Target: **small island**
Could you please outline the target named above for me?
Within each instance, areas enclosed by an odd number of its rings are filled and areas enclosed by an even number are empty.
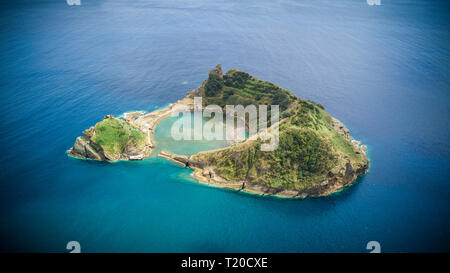
[[[83,136],[78,137],[73,146],[68,152],[73,157],[104,161],[133,160],[141,160],[150,156],[156,147],[152,139],[152,134],[159,121],[181,111],[194,110],[194,97],[202,97],[202,107],[214,104],[223,108],[227,105],[279,105],[280,110],[279,133],[279,144],[277,149],[271,152],[261,151],[260,147],[263,142],[260,138],[250,137],[227,147],[210,151],[203,151],[191,156],[172,154],[161,150],[158,155],[194,170],[193,177],[201,183],[258,194],[292,198],[304,198],[310,196],[325,196],[336,192],[351,184],[361,175],[367,172],[369,164],[365,146],[351,137],[348,129],[338,120],[330,116],[321,104],[295,97],[292,93],[273,84],[256,78],[247,73],[237,69],[233,69],[224,74],[220,64],[213,68],[201,86],[187,93],[186,97],[164,109],[145,114],[141,112],[127,113],[122,120],[109,114],[100,122],[83,132]]]

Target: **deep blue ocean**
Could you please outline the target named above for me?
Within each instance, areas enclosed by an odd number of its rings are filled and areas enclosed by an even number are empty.
[[[65,0],[39,1],[23,1],[0,4],[0,251],[66,252],[67,241],[79,241],[84,252],[366,252],[367,241],[379,241],[382,252],[411,252],[450,251],[450,65],[450,7],[448,1],[382,0],[382,6],[369,6],[365,0],[323,1],[221,1],[105,1],[81,0],[82,6],[68,6]],[[66,153],[78,135],[108,114],[118,115],[131,110],[152,111],[184,97],[185,93],[200,85],[217,62],[225,69],[239,68],[289,90],[299,97],[318,101],[334,116],[345,123],[355,138],[367,144],[371,165],[370,170],[353,186],[330,197],[299,200],[283,200],[239,193],[195,183],[190,176],[191,171],[159,158],[150,158],[141,162],[104,163],[70,158]]]

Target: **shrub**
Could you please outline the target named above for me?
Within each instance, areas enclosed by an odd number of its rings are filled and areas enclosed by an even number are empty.
[[[225,85],[228,86],[236,88],[243,88],[245,84],[245,83],[250,77],[250,75],[248,73],[239,71],[237,71],[230,75],[225,75],[224,78]]]
[[[298,173],[298,177],[307,177],[314,173],[316,174],[325,172],[330,163],[335,159],[330,149],[330,145],[319,137],[316,133],[303,130],[292,130],[286,132],[280,136],[280,143],[278,149],[275,151],[276,157],[280,159],[280,162],[284,162],[285,166],[283,167],[296,167]]]
[[[226,100],[235,93],[234,92],[232,89],[226,89],[225,91],[224,89],[223,98],[226,102]]]
[[[280,91],[275,94],[273,98],[272,103],[274,105],[279,105],[280,109],[281,112],[287,109],[291,103],[286,93],[280,90]]]

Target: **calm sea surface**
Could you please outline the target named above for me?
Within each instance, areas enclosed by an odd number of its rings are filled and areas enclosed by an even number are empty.
[[[82,0],[82,6],[68,6],[65,0],[39,1],[21,1],[0,6],[0,251],[66,252],[67,241],[79,240],[83,252],[318,252],[366,252],[367,241],[380,241],[382,251],[405,252],[428,251],[450,251],[450,77],[450,9],[447,1],[404,1],[382,0],[382,6],[368,6],[365,0],[321,1],[106,1]],[[190,176],[191,171],[159,158],[152,158],[139,162],[103,163],[69,158],[66,153],[78,135],[108,114],[118,115],[131,110],[153,111],[179,99],[202,82],[217,63],[222,63],[224,69],[238,68],[290,90],[297,96],[319,102],[334,116],[346,124],[355,138],[367,144],[372,168],[353,187],[333,196],[300,200],[282,200],[232,192],[195,183]]]

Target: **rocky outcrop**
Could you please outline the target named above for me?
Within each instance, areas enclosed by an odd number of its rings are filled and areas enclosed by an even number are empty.
[[[68,153],[72,156],[80,158],[92,159],[97,160],[107,160],[107,158],[104,153],[102,148],[94,142],[89,139],[89,138],[85,136],[81,136],[76,139],[76,140],[73,146],[69,151]]]
[[[366,173],[369,167],[369,163],[367,160],[366,163],[357,167],[355,170],[350,163],[346,163],[345,167],[340,168],[337,172],[332,172],[330,171],[326,179],[319,181],[317,181],[317,185],[306,190],[298,192],[298,197],[317,196],[325,196],[337,192],[350,185],[356,180],[358,176]]]
[[[349,131],[345,126],[343,123],[338,120],[334,118],[332,118],[331,124],[334,130],[337,132],[349,141],[351,141],[351,137]]]
[[[103,161],[132,160],[141,160],[144,158],[149,156],[152,150],[152,146],[145,140],[137,141],[134,137],[129,137],[125,143],[122,143],[123,147],[123,151],[117,153],[115,149],[112,151],[107,151],[100,145],[94,141],[101,132],[97,132],[96,125],[84,131],[82,136],[77,138],[72,148],[67,153],[73,157]],[[127,126],[127,128],[133,128],[133,130],[138,131],[137,127],[132,127],[128,122],[117,119],[112,115],[106,115],[103,121],[97,124],[100,124],[107,120],[112,120],[112,122],[117,122],[123,126]],[[142,137],[148,138],[148,136],[145,132]],[[127,131],[125,130],[119,133],[124,133]]]
[[[223,78],[223,73],[222,69],[221,64],[217,64],[217,66],[213,69],[210,71],[210,73],[219,75],[219,76]]]
[[[88,137],[86,136],[79,136],[76,140],[72,148],[68,152],[68,154],[74,157],[102,161],[106,161],[131,160],[141,160],[150,155],[152,150],[150,146],[147,145],[143,148],[137,146],[133,141],[129,141],[125,147],[123,153],[115,154],[104,153],[106,152],[97,144]]]

